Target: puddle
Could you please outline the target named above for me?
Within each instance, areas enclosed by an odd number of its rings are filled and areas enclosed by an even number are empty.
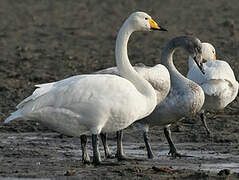
[[[217,172],[223,169],[229,169],[233,172],[235,172],[239,173],[239,163],[215,163],[211,164],[202,164],[201,169],[204,170],[215,172]]]
[[[223,169],[229,169],[233,172],[239,173],[239,155],[235,155],[228,153],[221,153],[217,151],[195,150],[195,144],[177,144],[176,146],[187,150],[179,150],[180,154],[192,156],[193,157],[186,157],[178,158],[174,159],[168,156],[168,145],[162,144],[156,145],[158,146],[152,145],[152,146],[155,157],[153,161],[157,163],[157,165],[162,166],[170,166],[176,169],[182,169],[203,170],[213,172],[218,172]],[[138,143],[125,144],[124,147],[125,151],[129,156],[147,158],[146,150],[143,148],[140,149],[139,147],[143,147],[143,144]],[[116,151],[116,146],[113,146],[114,151]],[[228,161],[229,158],[232,161]],[[161,147],[160,149],[157,147]],[[200,147],[197,148],[200,149]]]

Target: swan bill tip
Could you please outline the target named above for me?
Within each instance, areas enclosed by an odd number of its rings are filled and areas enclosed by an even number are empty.
[[[159,28],[152,28],[151,26],[151,30],[166,31],[168,31],[168,30],[159,26]]]
[[[149,18],[150,29],[153,30],[163,31],[167,31],[168,30],[160,26],[151,18]]]

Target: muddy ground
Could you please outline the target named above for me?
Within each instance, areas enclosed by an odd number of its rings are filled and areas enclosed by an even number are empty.
[[[204,0],[192,1],[184,0],[178,1],[174,0],[146,1],[139,2],[135,0],[130,1],[98,0],[83,1],[65,0],[61,1],[53,0],[32,1],[28,0],[22,1],[0,0],[0,143],[0,177],[25,177],[46,178],[61,177],[61,179],[77,178],[88,179],[198,179],[239,179],[239,96],[222,112],[208,114],[208,124],[213,133],[209,138],[197,117],[188,118],[172,126],[172,136],[180,152],[194,156],[189,158],[173,159],[167,155],[168,149],[166,140],[160,127],[153,127],[150,133],[151,142],[156,156],[155,160],[147,160],[141,133],[132,127],[125,130],[125,150],[128,155],[142,158],[144,161],[118,162],[114,159],[105,161],[114,164],[100,167],[86,166],[81,163],[80,139],[62,136],[34,122],[16,122],[6,125],[2,124],[3,120],[14,110],[16,105],[34,90],[34,85],[59,80],[73,75],[92,72],[115,65],[114,58],[114,48],[117,32],[124,21],[130,13],[139,10],[147,12],[162,26],[168,29],[169,32],[133,33],[129,43],[129,56],[132,64],[141,62],[147,65],[153,65],[160,62],[161,49],[167,41],[176,36],[183,35],[195,35],[202,41],[209,42],[215,46],[218,59],[226,60],[231,66],[235,73],[236,78],[239,79],[239,10],[239,2],[235,0],[228,1],[224,0]],[[185,74],[187,70],[187,57],[183,51],[175,53],[175,63],[180,71]],[[112,152],[116,152],[115,134],[111,134],[109,141]],[[221,169],[230,169],[230,175],[217,175]]]

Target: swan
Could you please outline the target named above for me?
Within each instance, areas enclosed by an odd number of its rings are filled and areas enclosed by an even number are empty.
[[[183,36],[181,37],[177,37],[168,42],[164,49],[162,53],[161,58],[162,65],[155,66],[163,67],[167,67],[170,75],[171,83],[169,79],[165,83],[161,83],[158,75],[161,74],[159,69],[157,74],[147,79],[148,76],[144,76],[144,73],[140,73],[140,71],[145,71],[149,74],[154,74],[150,68],[142,67],[135,67],[136,71],[137,71],[152,84],[156,92],[164,88],[163,85],[167,89],[171,86],[169,93],[167,92],[163,97],[159,92],[157,95],[161,101],[158,101],[155,109],[149,116],[142,119],[134,123],[134,125],[143,131],[143,136],[147,151],[148,158],[153,158],[154,156],[151,147],[149,143],[148,136],[149,126],[164,126],[164,132],[169,144],[170,148],[169,154],[172,154],[172,156],[180,156],[175,147],[171,138],[171,133],[169,128],[171,123],[174,123],[178,121],[187,116],[190,116],[197,113],[201,108],[204,102],[204,94],[202,88],[198,85],[192,81],[186,78],[178,72],[173,63],[173,56],[175,49],[181,47],[187,50],[192,56],[197,65],[202,72],[204,72],[202,61],[202,52],[201,43],[199,39],[193,37],[187,36]],[[126,160],[127,158],[124,154],[123,150],[122,139],[122,130],[117,132],[117,158],[121,160]],[[99,71],[101,73],[109,73],[118,74],[117,68],[113,67],[105,70]],[[108,145],[102,140],[104,146],[108,149]],[[167,70],[163,73],[166,75]]]
[[[173,39],[168,42],[164,48],[161,55],[161,63],[166,66],[169,72],[171,81],[171,87],[169,92],[165,99],[160,103],[156,107],[150,115],[143,118],[135,123],[135,125],[143,130],[144,139],[147,151],[148,158],[153,158],[154,156],[149,143],[147,134],[150,126],[164,126],[164,132],[169,144],[170,149],[169,154],[172,154],[172,156],[180,156],[175,147],[171,138],[171,133],[169,128],[171,124],[176,122],[180,120],[185,117],[193,115],[199,112],[204,102],[204,94],[202,89],[199,85],[192,81],[184,77],[176,68],[173,63],[173,55],[176,49],[181,47],[185,49],[188,53],[192,55],[195,62],[203,74],[204,70],[202,60],[202,46],[200,40],[194,37],[186,36],[181,36]],[[122,135],[121,137],[122,130],[117,132],[119,132],[118,144],[122,144]],[[120,148],[117,153],[121,153],[123,148]]]
[[[158,64],[152,67],[147,66],[142,63],[139,63],[134,66],[134,69],[138,72],[140,76],[147,80],[153,87],[156,93],[157,99],[157,104],[158,104],[164,100],[168,93],[170,89],[170,76],[168,70],[164,65],[160,64]],[[100,135],[104,149],[106,158],[112,158],[114,157],[110,152],[107,142],[107,135],[102,133]],[[97,74],[114,74],[120,76],[119,72],[117,68],[118,67],[113,67],[105,69],[95,72]],[[125,160],[129,159],[124,155],[123,150],[119,150],[123,148],[122,142],[121,144],[118,144],[119,148],[117,148],[119,152],[117,152],[117,156],[118,160]],[[88,154],[86,149],[87,137],[82,135],[81,140],[82,152],[84,152],[84,154]],[[117,138],[122,138],[123,135],[122,132],[117,132]],[[146,135],[144,134],[145,139]]]
[[[200,113],[200,117],[202,121],[204,126],[206,129],[208,134],[210,134],[210,130],[207,126],[205,113],[204,115],[205,110],[213,110],[215,111],[224,109],[225,107],[235,99],[238,93],[238,82],[235,77],[233,71],[228,63],[220,60],[216,60],[216,53],[215,49],[212,44],[208,43],[202,43],[202,48],[204,63],[205,71],[205,75],[202,76],[197,66],[193,61],[190,55],[188,59],[189,70],[187,76],[187,78],[195,82],[200,85],[203,90],[205,94],[205,100],[204,104]]]
[[[115,75],[99,74],[90,74],[73,76],[56,82],[36,85],[37,89],[32,94],[17,105],[17,111],[13,112],[4,122],[7,123],[13,120],[36,120],[50,128],[63,134],[78,137],[89,132],[92,136],[93,158],[93,164],[97,165],[101,164],[101,160],[98,147],[98,136],[101,132],[106,133],[118,131],[127,127],[134,122],[150,114],[156,106],[157,97],[153,87],[137,73],[131,65],[128,58],[127,51],[127,46],[128,40],[131,34],[136,31],[141,31],[162,30],[152,18],[147,14],[143,12],[136,12],[131,14],[121,27],[116,40],[115,54],[117,66],[121,77]]]

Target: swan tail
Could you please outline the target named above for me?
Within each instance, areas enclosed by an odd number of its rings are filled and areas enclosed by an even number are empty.
[[[20,109],[12,113],[11,114],[6,120],[5,118],[4,124],[11,122],[10,121],[23,119],[22,110]]]
[[[35,90],[32,95],[26,98],[15,107],[18,109],[23,108],[27,103],[33,101],[43,95],[50,91],[55,83],[54,82],[52,83],[48,83],[36,85],[34,86],[38,88],[36,89]]]

